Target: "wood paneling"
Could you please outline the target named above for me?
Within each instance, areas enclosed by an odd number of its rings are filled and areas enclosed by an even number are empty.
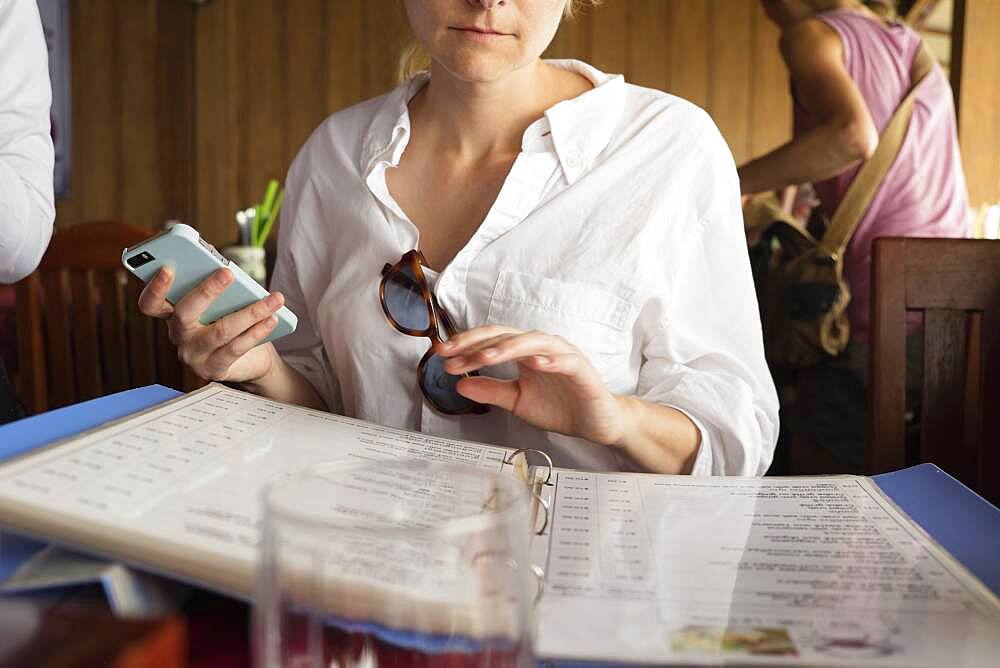
[[[313,129],[330,113],[390,89],[395,83],[398,55],[408,37],[405,19],[396,0],[294,0],[216,0],[196,11],[196,136],[197,191],[194,221],[204,236],[219,245],[231,242],[234,235],[232,213],[260,197],[268,178],[283,178],[294,155]],[[776,49],[777,31],[765,21],[754,0],[608,0],[602,6],[586,10],[560,28],[545,57],[583,59],[608,72],[624,73],[629,81],[666,90],[686,98],[711,111],[740,161],[779,145],[790,135],[790,104],[784,70]],[[246,35],[256,35],[250,46]]]
[[[765,15],[760,3],[754,1],[752,17],[751,59],[752,57],[749,132],[749,152],[751,157],[756,157],[765,153],[788,140],[791,134],[791,103],[788,74],[778,50],[779,30]]]
[[[234,212],[259,200],[270,178],[283,179],[293,158],[308,136],[330,113],[388,90],[396,80],[397,57],[408,36],[405,19],[397,2],[354,0],[294,0],[216,0],[196,10],[195,36],[197,57],[195,118],[197,191],[193,222],[207,239],[218,245],[230,244],[235,239]]]
[[[234,240],[233,212],[258,200],[269,178],[282,179],[297,151],[320,122],[332,112],[388,90],[395,82],[398,55],[409,34],[397,0],[214,0],[198,8],[183,0],[71,0],[74,131],[71,194],[57,203],[60,228],[90,220],[115,219],[154,228],[170,217],[193,223],[211,241],[222,246]],[[623,73],[629,81],[682,95],[712,112],[739,162],[772,148],[789,136],[789,107],[784,72],[776,51],[776,32],[764,19],[755,0],[609,0],[562,25],[545,56],[580,58],[606,71]]]
[[[665,90],[670,90],[674,50],[665,48],[663,36],[673,34],[677,14],[672,3],[666,2],[645,3],[641,11],[631,10],[629,17],[629,34],[626,42],[628,49],[628,59],[627,64],[628,80],[638,85]],[[572,23],[563,27],[560,32],[569,30]],[[581,49],[573,53],[579,54],[588,52]]]
[[[398,0],[214,0],[196,9],[187,0],[71,0],[74,131],[71,195],[57,203],[59,227],[96,219],[119,219],[152,227],[173,216],[194,223],[213,243],[226,244],[234,238],[233,212],[259,198],[269,178],[283,178],[300,145],[328,114],[389,89],[395,81],[397,56],[408,35]],[[786,71],[777,50],[778,31],[766,18],[757,0],[609,0],[561,26],[545,56],[582,58],[605,71],[624,73],[629,81],[679,94],[708,109],[740,163],[778,146],[790,137],[791,113]],[[1000,70],[1000,50],[994,29],[1000,22],[1000,4],[991,0],[965,0],[957,31],[966,43],[957,67],[962,148],[973,204],[1000,199],[1000,88],[991,73]]]
[[[713,53],[711,49],[712,35],[716,27],[712,22],[709,15],[711,4],[702,0],[676,0],[670,3],[674,13],[671,36],[668,42],[671,53],[671,81],[667,90],[696,104],[711,111],[709,104],[710,79],[712,68]]]
[[[791,133],[791,103],[786,72],[777,49],[778,31],[767,19],[756,0],[607,0],[602,6],[583,11],[576,19],[563,25],[545,55],[549,57],[571,57],[583,59],[608,72],[623,73],[630,82],[663,90],[688,99],[709,111],[729,143],[738,164],[762,154],[787,141]]]
[[[193,50],[192,45],[194,12],[191,3],[160,0],[70,0],[73,126],[70,194],[57,202],[57,225],[61,228],[96,219],[117,219],[152,228],[168,218],[189,218],[192,211],[193,172],[192,123]]]
[[[754,32],[753,26],[754,4],[727,0],[712,0],[712,13],[714,24],[718,29],[712,31],[711,50],[713,55],[710,85],[710,105],[714,119],[728,142],[738,164],[745,162],[751,155],[750,127],[751,121],[749,110],[754,88],[753,71],[753,61],[748,55],[752,53]],[[783,91],[775,91],[776,94],[783,95]]]
[[[960,30],[956,30],[956,38],[961,40],[960,54],[955,75],[958,79],[957,101],[959,117],[959,135],[971,203],[974,207],[986,203],[1000,203],[1000,85],[996,76],[1000,68],[1000,3],[995,0],[965,0],[957,5],[957,16],[962,22]]]

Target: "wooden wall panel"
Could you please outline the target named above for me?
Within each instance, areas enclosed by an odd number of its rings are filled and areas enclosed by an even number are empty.
[[[792,119],[791,100],[789,92],[789,78],[778,48],[779,31],[767,17],[759,3],[753,2],[751,51],[752,65],[751,76],[753,84],[751,89],[749,127],[750,157],[756,157],[769,151],[788,140],[791,135]]]
[[[111,218],[119,209],[119,187],[121,171],[119,133],[121,126],[119,87],[124,81],[116,75],[116,21],[115,2],[75,2],[71,7],[71,46],[74,65],[72,69],[74,117],[70,189],[77,220],[66,220],[57,209],[60,225],[78,222],[86,217]]]
[[[217,4],[197,11],[195,26],[195,47],[197,63],[195,81],[195,172],[196,178],[194,219],[190,222],[204,229],[211,229],[211,221],[217,221],[220,230],[225,221],[232,220],[238,187],[238,175],[241,170],[238,143],[243,116],[240,104],[238,67],[240,54],[238,40],[222,37],[238,34],[237,5],[233,3],[227,5]],[[223,237],[214,237],[213,242],[223,242]]]
[[[289,90],[296,91],[295,96],[285,95],[279,99],[283,103],[286,122],[286,135],[284,139],[284,162],[289,165],[297,151],[316,127],[318,118],[323,118],[327,107],[325,79],[328,68],[327,60],[321,56],[331,48],[329,14],[338,14],[341,10],[332,13],[328,0],[298,0],[289,3],[285,26],[285,50],[287,54],[287,62],[295,65],[284,69]]]
[[[753,52],[753,23],[754,9],[752,4],[727,0],[712,0],[713,31],[710,46],[713,56],[710,74],[710,106],[712,115],[730,146],[738,165],[744,162],[751,156],[750,125],[749,109],[754,87],[752,60],[748,55]]]
[[[211,242],[222,245],[235,240],[234,211],[259,199],[269,177],[283,179],[291,160],[311,132],[328,114],[387,90],[395,83],[398,52],[409,34],[397,0],[214,0],[196,9],[180,0],[71,0],[75,145],[71,196],[58,202],[59,226],[101,218],[120,218],[137,225],[156,226],[173,216],[195,224]],[[712,112],[740,162],[781,143],[789,134],[789,107],[784,70],[776,50],[776,31],[764,19],[755,0],[606,0],[602,6],[588,9],[561,27],[545,56],[581,58],[607,71],[624,73],[628,80],[687,97]]]
[[[192,122],[193,51],[191,42],[194,14],[190,3],[159,0],[70,0],[71,79],[73,114],[73,136],[70,193],[57,202],[57,226],[64,227],[100,219],[119,219],[137,225],[156,227],[169,217],[189,218],[192,210]]]
[[[382,94],[395,83],[398,73],[398,56],[409,38],[409,30],[399,2],[365,2],[363,6],[362,56],[363,98],[369,98]],[[341,66],[351,63],[350,59],[341,62]]]
[[[118,184],[121,216],[125,221],[148,225],[158,222],[150,219],[154,212],[160,211],[163,192],[157,185],[160,181],[163,165],[159,159],[158,150],[161,144],[150,135],[150,119],[157,119],[157,111],[160,101],[157,95],[157,50],[149,47],[156,34],[157,7],[155,3],[125,2],[118,5],[118,25],[121,38],[137,35],[139,42],[119,67],[122,77],[119,88],[120,115],[119,164]],[[127,174],[129,181],[127,188],[124,182]]]
[[[960,78],[957,100],[959,119],[959,136],[970,197],[970,203],[974,208],[986,203],[1000,203],[1000,86],[996,75],[1000,70],[1000,3],[996,0],[965,0],[960,69],[958,74]]]
[[[102,218],[119,218],[135,224],[155,227],[172,216],[194,223],[217,245],[234,239],[233,212],[259,198],[268,178],[283,178],[294,155],[315,127],[330,113],[387,90],[394,83],[398,53],[408,33],[397,0],[215,0],[197,9],[181,0],[71,0],[72,93],[75,112],[71,193],[56,204],[59,227]],[[628,80],[681,95],[708,109],[741,163],[787,141],[792,125],[786,74],[777,49],[778,33],[755,0],[606,0],[561,27],[545,56],[582,58],[607,71],[624,73]],[[966,34],[958,75],[961,143],[973,204],[1000,201],[1000,89],[992,75],[1000,69],[999,3],[989,0],[965,0],[962,28]]]
[[[558,59],[575,57],[578,53],[589,53],[591,49],[591,30],[592,26],[591,13],[586,11],[580,13],[573,21],[565,23],[560,27],[545,53],[542,57]]]
[[[325,111],[329,113],[351,105],[363,99],[365,93],[364,73],[358,62],[359,54],[363,53],[364,35],[361,29],[364,21],[366,0],[338,0],[336,11],[329,11],[326,18],[330,40],[325,46],[327,55],[325,75],[327,107]],[[323,88],[324,79],[313,84]]]
[[[670,3],[674,13],[671,36],[664,48],[670,48],[671,77],[669,91],[692,102],[705,109],[709,109],[709,97],[711,66],[713,55],[711,48],[711,37],[716,27],[712,24],[709,12],[711,5],[704,0],[675,0]]]
[[[635,84],[664,90],[671,90],[671,66],[675,50],[664,48],[664,36],[673,34],[676,13],[673,3],[654,0],[647,0],[643,2],[630,3],[627,45],[627,65],[628,80]],[[587,52],[578,50],[577,54]]]
[[[236,92],[242,121],[236,143],[239,159],[237,177],[237,192],[244,195],[243,207],[259,201],[270,178],[283,179],[287,161],[286,145],[289,121],[285,114],[285,102],[290,93],[286,74],[294,65],[287,55],[284,25],[288,13],[286,0],[259,0],[249,3],[241,2],[238,23],[241,37],[237,37],[238,69],[241,84]],[[212,223],[225,223],[231,230],[230,238],[217,237],[216,241],[223,244],[237,241],[232,212],[238,207],[233,206],[228,212],[221,212],[221,219]],[[268,30],[259,30],[258,26],[270,26]]]
[[[330,113],[388,90],[396,79],[397,57],[409,34],[399,5],[393,1],[330,0],[215,0],[197,10],[195,34],[197,59],[195,108],[197,192],[193,222],[207,239],[220,246],[234,242],[236,233],[233,217],[236,210],[259,201],[270,178],[284,180],[290,163],[308,136]]]
[[[630,15],[635,16],[641,13],[645,2],[628,0],[624,2],[610,2],[596,9],[591,10],[580,19],[590,22],[590,48],[588,53],[567,54],[571,57],[585,60],[610,73],[624,73],[628,79],[629,70],[630,34]]]

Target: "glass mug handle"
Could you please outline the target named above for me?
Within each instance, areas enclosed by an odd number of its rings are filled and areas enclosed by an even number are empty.
[[[473,566],[481,559],[488,558],[496,559],[498,562],[516,572],[519,567],[517,560],[508,554],[497,550],[484,550],[474,555],[472,559]],[[530,564],[530,570],[531,574],[536,580],[536,592],[533,600],[532,605],[537,605],[544,593],[545,579],[544,569],[534,564]]]

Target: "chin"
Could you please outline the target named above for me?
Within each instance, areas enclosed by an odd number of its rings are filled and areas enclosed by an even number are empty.
[[[478,61],[452,64],[443,64],[445,69],[454,77],[463,81],[482,83],[488,83],[502,78],[515,69],[510,63],[496,62],[488,62]]]
[[[516,64],[509,59],[495,54],[470,54],[454,55],[439,62],[451,75],[463,81],[485,83],[495,81],[502,78],[517,68]]]

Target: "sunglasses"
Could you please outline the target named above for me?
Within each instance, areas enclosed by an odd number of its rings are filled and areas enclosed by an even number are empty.
[[[422,268],[428,264],[420,251],[410,250],[394,265],[385,264],[382,270],[382,277],[379,288],[379,296],[382,309],[389,322],[397,331],[410,336],[431,338],[432,346],[424,355],[417,366],[418,384],[426,400],[439,412],[450,415],[488,413],[489,406],[469,400],[457,392],[456,385],[461,378],[478,375],[477,371],[455,375],[447,373],[443,368],[446,359],[433,352],[433,345],[442,342],[458,332],[448,312],[442,307],[429,287]],[[443,328],[445,336],[441,334]]]

